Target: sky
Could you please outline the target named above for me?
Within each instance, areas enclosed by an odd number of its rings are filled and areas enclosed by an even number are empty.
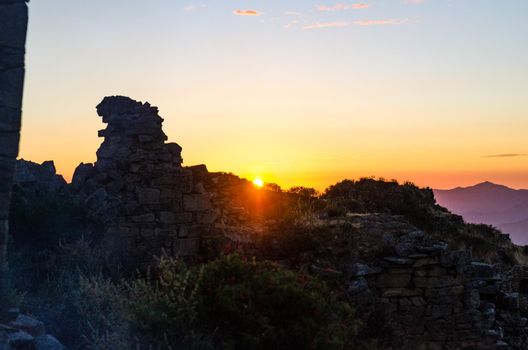
[[[31,0],[26,61],[27,69],[20,157],[34,161],[54,160],[59,173],[69,180],[79,162],[93,162],[101,141],[96,132],[104,127],[94,108],[106,95],[124,95],[159,107],[168,139],[183,146],[184,165],[206,164],[211,171],[228,171],[250,179],[259,178],[286,188],[297,184],[322,189],[343,179],[376,176],[437,188],[449,188],[491,181],[517,188],[528,188],[528,0],[453,0],[293,1],[63,0]]]

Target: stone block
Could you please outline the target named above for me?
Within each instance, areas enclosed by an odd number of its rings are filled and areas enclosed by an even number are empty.
[[[137,215],[130,217],[131,221],[135,223],[153,223],[155,220],[155,215],[152,213],[148,213],[144,214]]]
[[[26,40],[26,36],[28,17],[28,12],[26,3],[23,1],[13,1],[10,3],[0,5],[0,46],[4,46],[24,50]]]
[[[365,291],[369,289],[367,282],[363,277],[360,277],[350,283],[347,289],[347,293],[349,296],[353,296]]]
[[[440,264],[444,267],[453,267],[458,265],[458,264],[466,262],[469,258],[469,254],[465,251],[461,250],[458,250],[454,251],[446,251],[441,253],[440,258]]]
[[[181,238],[187,238],[189,235],[189,230],[188,226],[183,225],[178,228],[178,237]]]
[[[371,275],[378,274],[382,271],[378,268],[373,268],[365,264],[357,263],[346,266],[346,270],[349,275],[353,277],[359,277]]]
[[[431,298],[437,298],[447,296],[459,295],[463,294],[465,290],[464,286],[460,285],[456,285],[454,286],[445,287],[437,288],[431,288],[426,290],[425,293],[426,297]]]
[[[163,211],[158,213],[159,222],[163,224],[171,224],[176,222],[175,218],[175,214],[171,212]]]
[[[3,192],[5,193],[0,192],[0,220],[3,220],[8,218],[10,206],[10,201],[11,195],[12,194]]]
[[[34,337],[27,333],[23,331],[14,332],[8,333],[6,337],[7,343],[9,347],[5,347],[5,349],[13,349],[27,350],[34,349]],[[2,345],[0,342],[0,346]]]
[[[7,242],[8,235],[9,229],[8,220],[6,219],[0,219],[0,245],[6,244]]]
[[[396,265],[412,265],[414,262],[414,260],[406,258],[398,257],[385,257],[384,260],[389,263]]]
[[[405,288],[410,284],[411,280],[411,274],[383,274],[378,277],[376,283],[378,287],[385,288]]]
[[[206,211],[211,209],[211,205],[209,197],[207,194],[186,194],[183,198],[184,210],[193,212],[198,211]]]
[[[174,222],[178,224],[182,224],[191,223],[193,222],[193,217],[192,213],[184,212],[178,212],[174,214],[175,220]]]
[[[434,277],[438,277],[443,276],[447,274],[447,270],[439,266],[432,266],[428,271],[428,275]]]
[[[15,160],[14,158],[2,156],[0,154],[0,193],[9,193],[11,192],[13,177],[14,179],[15,167]]]
[[[158,189],[146,188],[138,188],[136,189],[136,193],[138,200],[138,202],[143,205],[154,204],[159,204],[160,200],[160,190]]]
[[[473,278],[484,279],[493,279],[495,276],[495,270],[494,266],[489,264],[477,262],[471,262],[470,267],[471,265],[471,275]]]
[[[475,309],[479,307],[480,305],[480,295],[477,290],[471,290],[465,293],[464,302],[467,308],[471,309]]]
[[[40,321],[30,317],[26,315],[20,314],[15,320],[10,322],[9,326],[19,330],[21,330],[33,336],[33,337],[40,336],[45,334],[45,329],[44,324]]]
[[[0,71],[0,106],[6,107],[14,109],[20,110],[22,106],[22,96],[23,90],[24,72],[24,68],[12,68],[4,71]]]
[[[217,213],[213,211],[208,211],[210,212],[201,212],[196,214],[196,222],[200,224],[212,224],[216,221],[218,217]]]
[[[426,257],[428,258],[417,259],[415,262],[413,266],[416,267],[420,267],[438,264],[439,263],[439,259],[436,257]]]
[[[398,288],[390,288],[384,291],[383,290],[382,297],[385,298],[395,298],[408,297],[412,297],[421,296],[424,292],[420,289]]]
[[[20,110],[0,106],[0,132],[4,133],[5,132],[19,132],[21,125],[21,115]]]
[[[447,287],[455,285],[460,283],[460,278],[452,276],[430,277],[422,277],[416,276],[413,278],[413,282],[417,288],[432,288]]]

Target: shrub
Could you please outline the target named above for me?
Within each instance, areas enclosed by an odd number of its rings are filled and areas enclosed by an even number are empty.
[[[207,348],[207,339],[203,339],[193,328],[197,321],[197,310],[199,299],[197,294],[201,277],[201,271],[191,271],[181,262],[173,258],[162,257],[155,269],[149,271],[140,278],[126,284],[128,303],[127,310],[132,332],[137,338],[138,345],[142,347],[152,347],[156,349]]]
[[[433,228],[435,221],[433,212],[437,207],[432,190],[428,189],[421,189],[409,182],[399,185],[396,180],[386,181],[382,179],[363,178],[357,181],[345,180],[329,187],[325,192],[324,197],[329,203],[328,206],[332,211],[335,208],[345,208],[350,211],[373,213],[374,212],[384,213],[396,215],[403,215],[412,223],[423,229],[428,229]]]
[[[278,349],[343,348],[346,339],[353,327],[344,327],[352,318],[350,313],[343,313],[335,321],[330,319],[330,315],[339,308],[324,284],[308,276],[283,269],[269,262],[245,261],[237,255],[229,255],[208,264],[204,267],[200,290],[200,301],[198,311],[198,318],[210,331],[215,330],[215,345],[224,349]]]
[[[127,300],[122,286],[114,283],[110,280],[100,276],[85,277],[74,271],[70,271],[40,286],[38,292],[30,294],[25,301],[25,307],[33,313],[46,324],[48,331],[56,336],[71,349],[88,349],[115,350],[128,349],[128,326],[124,307]]]

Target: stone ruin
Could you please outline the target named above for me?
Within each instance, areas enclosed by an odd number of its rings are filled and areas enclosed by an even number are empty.
[[[92,209],[95,216],[102,218],[106,224],[106,235],[117,243],[125,257],[137,262],[145,262],[164,252],[171,255],[190,256],[197,253],[200,241],[199,236],[209,228],[217,217],[212,209],[208,195],[200,184],[194,184],[192,170],[182,167],[181,147],[175,143],[166,143],[167,137],[162,130],[163,119],[158,115],[158,108],[146,103],[137,102],[127,97],[115,96],[105,98],[97,107],[97,112],[108,127],[98,133],[104,140],[97,152],[97,161],[93,164],[80,164],[74,174],[72,184],[75,190],[86,198],[86,202]]]
[[[447,243],[430,238],[427,234],[397,217],[392,217],[385,214],[358,214],[331,222],[332,232],[336,237],[345,236],[352,246],[355,256],[343,255],[345,244],[334,246],[325,254],[325,259],[339,261],[341,256],[347,256],[339,263],[335,263],[331,270],[312,265],[314,272],[328,279],[333,274],[347,279],[347,293],[359,313],[380,311],[390,328],[391,347],[395,349],[454,350],[492,349],[497,350],[528,349],[528,321],[526,317],[528,290],[522,288],[528,285],[528,267],[516,265],[511,270],[498,264],[483,263],[474,259],[470,250],[451,250]]]

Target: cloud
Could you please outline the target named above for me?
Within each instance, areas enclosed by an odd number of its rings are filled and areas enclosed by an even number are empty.
[[[303,14],[299,12],[292,11],[289,11],[285,12],[285,15],[289,16],[293,16],[298,17],[303,16]]]
[[[408,19],[382,19],[380,20],[362,20],[354,21],[354,24],[360,26],[366,26],[385,25],[398,25],[402,24],[409,23],[412,21]]]
[[[251,9],[241,10],[243,9],[237,9],[233,11],[233,14],[240,16],[260,16],[264,14],[260,11]]]
[[[404,0],[402,1],[406,4],[411,4],[415,5],[424,3],[426,1],[424,0]]]
[[[487,158],[507,158],[520,157],[524,157],[528,156],[528,154],[512,153],[508,153],[510,154],[502,154],[486,155],[482,157]]]
[[[294,20],[289,22],[285,25],[284,24],[284,28],[288,29],[293,27],[299,23],[301,22],[297,20]]]
[[[366,9],[372,6],[372,4],[362,3],[357,3],[347,4],[339,3],[332,6],[319,5],[316,7],[318,11],[340,11],[354,9]]]
[[[204,8],[207,6],[204,4],[197,4],[199,5],[193,4],[189,4],[182,9],[187,12],[191,12],[202,8]]]
[[[318,22],[304,26],[303,28],[304,30],[317,29],[329,28],[342,27],[346,27],[350,25],[350,23],[348,22],[341,21],[337,21],[335,22]]]

